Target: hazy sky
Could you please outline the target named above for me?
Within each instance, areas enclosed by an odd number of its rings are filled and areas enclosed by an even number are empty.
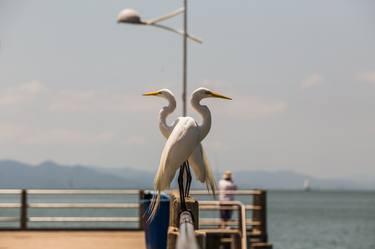
[[[259,169],[272,170],[287,169],[322,177],[375,177],[375,1],[327,0],[306,1],[296,0],[271,1],[255,0],[226,1],[210,0],[190,0],[190,32],[204,40],[202,45],[189,43],[189,94],[198,87],[203,85],[232,97],[232,102],[211,99],[203,101],[210,107],[213,117],[212,130],[203,143],[215,171],[226,169]],[[158,112],[165,102],[161,99],[141,96],[144,91],[168,88],[175,92],[179,107],[170,122],[181,113],[181,38],[175,34],[149,27],[122,25],[115,23],[118,12],[127,6],[138,10],[147,18],[157,17],[178,8],[183,1],[160,0],[102,1],[0,0],[0,157],[35,163],[49,159],[62,163],[73,164],[77,163],[104,166],[128,166],[155,171],[164,142],[157,125]],[[178,18],[165,23],[176,28],[181,24]]]

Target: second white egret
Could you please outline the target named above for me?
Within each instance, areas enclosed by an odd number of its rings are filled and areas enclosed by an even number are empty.
[[[191,155],[188,160],[189,164],[192,168],[197,180],[201,182],[206,184],[207,189],[215,195],[215,182],[210,165],[202,145],[203,144],[199,143]],[[168,101],[168,105],[163,107],[160,111],[159,116],[159,128],[164,137],[168,139],[179,119],[178,119],[170,125],[169,125],[167,121],[167,117],[175,110],[176,106],[176,101],[173,93],[168,89],[161,89],[156,91],[150,92],[143,94],[143,96],[154,96],[163,98]]]
[[[207,106],[199,104],[202,99],[211,97],[215,98],[232,99],[230,98],[202,87],[194,91],[192,95],[191,102],[192,107],[201,115],[203,120],[201,125],[198,125],[196,121],[190,117],[179,117],[172,127],[172,131],[169,136],[162,152],[158,170],[154,180],[154,185],[157,195],[152,206],[151,218],[155,215],[160,201],[160,192],[170,187],[171,182],[172,182],[178,168],[180,169],[178,180],[182,210],[186,210],[185,199],[189,192],[191,180],[191,176],[189,168],[189,159],[196,149],[201,149],[201,160],[206,160],[200,143],[207,135],[211,127],[211,114]],[[160,113],[160,119],[159,126],[164,136],[168,135],[170,129],[163,120],[165,120],[167,115],[173,111],[175,107],[175,100],[170,97],[174,95],[169,91],[162,91],[163,97],[167,98],[170,102],[169,106],[163,108]],[[187,177],[187,183],[184,189],[183,184],[183,176],[185,170]],[[147,96],[156,95],[157,92],[144,94]],[[213,177],[210,169],[208,178]],[[208,180],[214,182],[211,178]]]

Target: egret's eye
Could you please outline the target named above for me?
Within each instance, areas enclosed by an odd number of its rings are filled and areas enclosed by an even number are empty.
[[[211,94],[211,92],[209,91],[205,91],[205,94]]]

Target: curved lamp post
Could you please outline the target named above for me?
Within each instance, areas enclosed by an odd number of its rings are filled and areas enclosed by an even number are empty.
[[[164,25],[158,24],[160,22],[169,19],[182,13],[183,13],[184,9],[183,8],[178,10],[177,10],[159,18],[150,20],[142,20],[139,13],[133,9],[125,9],[118,14],[117,21],[119,23],[126,23],[130,24],[147,25],[153,26],[173,32],[183,36],[184,32],[172,28]],[[187,38],[192,40],[193,41],[198,43],[202,43],[202,40],[196,37],[187,34]]]
[[[187,39],[191,40],[198,43],[202,43],[203,41],[196,37],[192,36],[187,33],[187,0],[184,0],[184,7],[175,11],[169,13],[163,16],[159,17],[155,19],[147,20],[143,20],[138,12],[132,9],[125,9],[120,12],[117,18],[117,23],[123,23],[139,25],[151,26],[159,28],[176,33],[183,36],[183,92],[182,96],[183,106],[183,116],[186,116],[186,100],[187,78]],[[183,13],[183,32],[164,25],[158,23],[171,18],[172,18]]]

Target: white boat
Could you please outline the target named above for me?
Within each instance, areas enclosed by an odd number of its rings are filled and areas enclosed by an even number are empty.
[[[310,181],[309,179],[305,179],[303,186],[305,192],[306,191],[310,191],[311,190]]]

